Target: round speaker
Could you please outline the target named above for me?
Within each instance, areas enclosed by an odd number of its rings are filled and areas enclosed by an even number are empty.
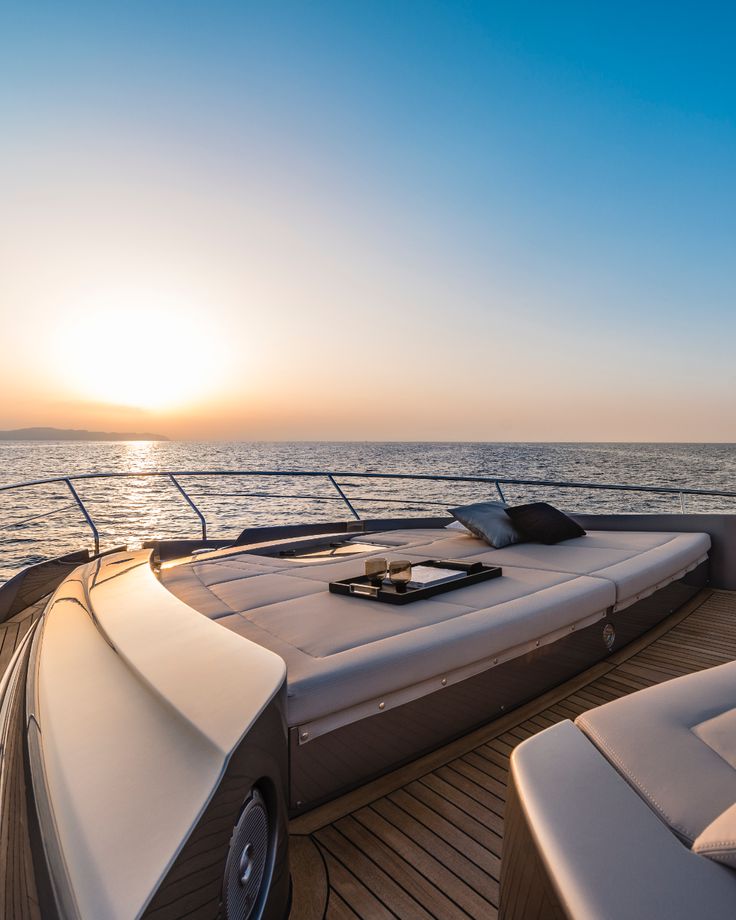
[[[265,900],[264,891],[270,883],[271,866],[269,857],[270,843],[270,820],[265,800],[258,789],[253,789],[246,803],[232,834],[225,870],[224,887],[224,915],[227,920],[254,920],[260,913]]]

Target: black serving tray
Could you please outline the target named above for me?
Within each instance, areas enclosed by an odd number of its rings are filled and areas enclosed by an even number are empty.
[[[408,586],[401,592],[390,584],[383,584],[379,587],[372,584],[372,580],[369,576],[363,575],[329,583],[329,592],[368,600],[397,605],[403,605],[485,581],[502,575],[502,567],[485,565],[479,562],[469,563],[440,560],[425,560],[411,565],[456,570],[465,574],[460,577],[449,579],[435,584],[419,587]]]

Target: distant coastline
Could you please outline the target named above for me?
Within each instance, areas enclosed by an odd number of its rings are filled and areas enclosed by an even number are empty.
[[[0,430],[0,441],[153,441],[169,441],[167,437],[162,435],[148,432],[112,432],[92,431],[81,429],[62,429],[50,427],[31,427],[11,430]]]

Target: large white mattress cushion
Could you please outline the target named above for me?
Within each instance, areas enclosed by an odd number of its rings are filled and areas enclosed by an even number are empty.
[[[324,583],[321,592],[258,607],[219,619],[219,623],[280,654],[287,664],[289,725],[299,725],[360,704],[370,704],[364,715],[376,712],[379,699],[386,709],[453,683],[554,640],[603,617],[614,600],[613,586],[603,580],[507,567],[503,577],[400,608],[331,594]]]
[[[710,542],[706,534],[595,532],[555,546],[524,544],[493,551],[484,541],[463,533],[442,528],[355,535],[360,543],[375,542],[377,551],[335,561],[304,562],[296,559],[267,557],[245,549],[163,570],[161,579],[177,596],[206,615],[281,655],[288,665],[289,723],[295,725],[380,697],[390,709],[389,694],[399,694],[396,703],[439,688],[438,676],[452,683],[493,664],[560,637],[571,628],[593,622],[614,606],[617,610],[672,580],[705,558]],[[503,566],[504,577],[403,607],[393,607],[329,594],[327,583],[357,574],[371,554],[419,562],[427,558],[477,560]]]
[[[684,575],[706,559],[711,543],[707,533],[621,532],[592,531],[585,535],[550,546],[534,543],[517,544],[496,550],[489,547],[485,542],[458,532],[437,530],[435,538],[425,543],[411,542],[411,554],[426,554],[427,558],[478,560],[488,564],[508,565],[606,578],[616,586],[615,610],[623,609]],[[408,541],[411,531],[404,531]]]
[[[707,559],[711,544],[709,535],[704,533],[683,533],[675,535],[667,542],[627,559],[595,571],[594,576],[611,580],[616,585],[617,601],[614,610],[621,610],[687,574]]]
[[[709,825],[736,802],[736,661],[669,681],[606,704],[583,714],[575,721],[617,769],[671,828],[688,844],[692,844]]]

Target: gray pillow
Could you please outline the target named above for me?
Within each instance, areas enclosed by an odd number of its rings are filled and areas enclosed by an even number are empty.
[[[487,501],[450,509],[450,513],[462,524],[474,534],[487,542],[496,549],[524,541],[522,535],[517,531],[505,510],[505,503],[498,501]]]

